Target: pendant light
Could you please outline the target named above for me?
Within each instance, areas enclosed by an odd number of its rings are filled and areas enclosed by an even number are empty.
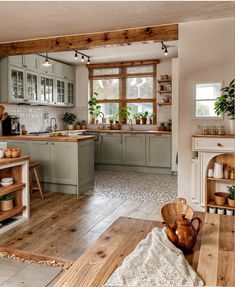
[[[168,55],[168,51],[166,45],[162,42],[161,41],[162,46],[162,50],[164,50],[164,55],[167,56]]]
[[[43,66],[47,67],[52,65],[51,64],[51,63],[48,57],[48,53],[46,53],[45,63],[44,61]]]

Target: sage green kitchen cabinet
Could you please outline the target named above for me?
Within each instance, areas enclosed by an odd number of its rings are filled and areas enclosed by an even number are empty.
[[[45,57],[39,57],[39,73],[46,74],[51,76],[55,76],[55,70],[56,62],[54,61],[49,59],[50,63],[50,65],[46,66],[44,65],[45,61]]]
[[[145,135],[141,134],[123,134],[123,164],[128,165],[134,165],[145,166],[146,162],[145,153]]]
[[[16,67],[21,68],[25,67],[24,66],[23,60],[23,56],[21,55],[17,55],[15,56],[10,56],[9,59],[9,64]]]
[[[19,147],[21,150],[21,155],[26,156],[24,155],[29,155],[29,149],[28,142],[24,141],[20,141],[10,140],[5,142],[7,142],[7,147],[11,148],[14,147]],[[4,141],[6,140],[1,140]]]
[[[34,72],[30,71],[26,71],[26,98],[25,96],[26,101],[30,102],[31,103],[37,103],[39,99],[39,81],[38,74]]]
[[[67,99],[66,104],[69,106],[74,106],[75,104],[75,86],[73,82],[67,82]]]
[[[64,64],[64,78],[70,81],[75,81],[75,70],[74,66],[72,66]]]
[[[22,69],[15,67],[11,66],[10,68],[10,72],[9,85],[10,85],[9,90],[10,91],[9,98],[9,102],[14,103],[19,103],[24,102],[25,98],[25,84],[24,86],[25,80],[25,73],[24,69]]]
[[[30,54],[28,55],[24,55],[23,58],[23,66],[28,69],[32,71],[37,72],[37,71],[39,67],[39,56],[34,54]]]
[[[78,149],[77,144],[72,143],[68,142],[54,142],[50,143],[50,154],[51,176],[51,181],[52,183],[77,185],[77,180],[78,166],[77,168],[78,160]]]
[[[160,135],[146,135],[146,158],[147,166],[152,167],[159,167],[170,168],[171,166],[171,136],[162,134]]]
[[[56,100],[56,104],[65,105],[65,82],[66,81],[57,79],[56,84],[57,82],[56,87],[56,95],[57,93]]]
[[[122,135],[120,134],[100,134],[100,159],[101,163],[116,164],[122,164]]]
[[[40,101],[41,103],[50,104],[56,104],[55,98],[55,94],[54,89],[55,89],[54,84],[54,79],[53,77],[41,75],[40,80]]]
[[[50,159],[50,144],[49,142],[41,141],[30,141],[28,142],[29,148],[29,152],[30,160],[39,163],[39,166],[37,167],[40,180],[43,182],[50,182],[51,180],[50,163],[49,165]]]
[[[101,162],[100,149],[100,141],[98,140],[94,142],[94,161],[95,163],[99,163]]]

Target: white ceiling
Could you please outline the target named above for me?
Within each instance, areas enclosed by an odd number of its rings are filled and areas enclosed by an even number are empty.
[[[131,45],[96,47],[82,52],[89,56],[90,56],[91,63],[102,63],[122,61],[142,60],[157,59],[165,59],[170,58],[177,57],[178,53],[178,41],[163,42],[167,47],[168,51],[168,55],[166,57],[162,48],[161,43],[148,42],[140,43],[132,43]],[[79,65],[84,64],[79,60],[74,60],[75,53],[71,51],[66,51],[68,52],[63,52],[49,53],[49,57],[66,63],[75,65]]]
[[[202,20],[216,18],[230,17],[234,16],[234,8],[235,2],[231,1],[192,1],[130,1],[92,1],[88,2],[74,1],[15,1],[11,2],[5,1],[0,1],[0,42],[7,42],[21,40],[63,35],[97,32],[154,25],[173,23],[178,23],[187,21]]]

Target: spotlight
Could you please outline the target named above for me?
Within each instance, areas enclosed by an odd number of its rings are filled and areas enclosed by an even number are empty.
[[[82,55],[81,60],[81,62],[84,62],[85,61],[84,56],[85,55]]]
[[[164,50],[164,55],[167,56],[168,55],[168,51],[166,45],[162,42],[161,41],[162,46],[162,50]]]
[[[75,60],[78,60],[78,54],[76,50],[75,53],[75,57],[74,55]]]

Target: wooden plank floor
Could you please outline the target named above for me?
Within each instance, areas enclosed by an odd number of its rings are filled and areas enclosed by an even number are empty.
[[[160,213],[160,206],[154,203],[148,202],[120,199],[122,198],[111,198],[96,196],[85,196],[79,199],[73,195],[59,193],[47,192],[43,202],[35,192],[31,201],[31,216],[29,221],[0,236],[0,246],[4,246],[44,254],[42,255],[55,256],[70,259],[77,259],[92,242],[96,240],[99,236],[106,229],[120,216],[127,216],[144,219],[157,220],[161,220]]]

